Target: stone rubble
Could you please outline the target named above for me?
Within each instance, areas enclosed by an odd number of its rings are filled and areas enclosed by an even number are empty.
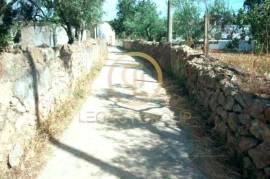
[[[23,147],[19,144],[15,144],[14,148],[12,150],[9,154],[8,159],[10,161],[8,161],[11,168],[18,168],[20,166],[21,160],[23,156],[24,152]]]
[[[210,115],[208,119],[210,123],[214,125],[213,130],[217,131],[228,147],[228,151],[232,151],[232,159],[240,159],[242,166],[241,165],[243,177],[264,178],[270,178],[270,99],[260,96],[248,90],[240,85],[239,81],[248,74],[232,66],[223,64],[216,59],[208,58],[192,49],[186,46],[175,46],[171,47],[167,44],[163,44],[140,41],[123,41],[123,48],[143,52],[153,57],[157,60],[164,71],[173,75],[180,80],[184,81],[185,86],[190,96],[195,99],[202,109],[206,109]]]

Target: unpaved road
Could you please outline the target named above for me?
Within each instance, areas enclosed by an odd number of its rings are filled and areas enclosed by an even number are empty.
[[[119,50],[115,48],[110,48],[109,58],[99,75],[92,84],[92,90],[90,95],[80,111],[74,118],[71,124],[61,137],[52,140],[51,144],[52,148],[52,155],[38,177],[40,179],[84,179],[101,178],[106,179],[121,178],[125,179],[140,178],[154,179],[195,178],[203,179],[208,177],[200,171],[190,157],[194,147],[192,138],[188,137],[188,132],[178,127],[173,119],[175,115],[169,104],[170,97],[164,88],[157,89],[158,84],[154,78],[155,74],[142,68],[141,62],[125,55]]]

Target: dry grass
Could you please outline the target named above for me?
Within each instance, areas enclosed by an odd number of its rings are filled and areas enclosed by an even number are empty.
[[[233,53],[211,52],[210,55],[211,56],[218,59],[227,64],[229,64],[238,68],[247,73],[248,75],[244,77],[238,82],[239,86],[240,86],[246,91],[254,93],[259,96],[265,97],[266,98],[270,98],[270,83],[269,79],[270,75],[270,55],[257,55],[253,54]]]
[[[90,73],[85,75],[82,79],[78,80],[71,96],[65,103],[55,106],[55,111],[48,118],[45,122],[42,123],[38,133],[35,138],[30,141],[25,147],[25,151],[26,151],[24,160],[22,163],[22,169],[18,170],[8,169],[7,167],[3,168],[4,173],[0,174],[0,178],[35,178],[38,174],[47,160],[45,157],[50,153],[49,140],[50,137],[56,137],[60,135],[67,127],[70,123],[75,112],[78,111],[81,106],[90,92],[89,84],[91,83],[98,73],[104,64],[104,60],[103,60],[92,68]]]
[[[251,74],[254,74],[263,75],[266,73],[270,74],[270,56],[264,55],[261,56],[253,54],[233,53],[212,52],[211,52],[210,55],[211,56],[215,58],[219,59],[224,62],[238,67],[242,69]]]

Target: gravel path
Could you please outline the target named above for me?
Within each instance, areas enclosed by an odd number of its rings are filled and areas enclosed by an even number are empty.
[[[83,179],[102,178],[107,179],[120,178],[127,179],[138,178],[157,179],[161,178],[168,179],[181,178],[185,179],[192,178],[207,178],[196,166],[190,158],[191,152],[193,150],[192,139],[188,136],[186,131],[177,127],[176,123],[173,119],[175,115],[169,105],[170,96],[166,92],[164,88],[158,88],[158,84],[154,78],[155,74],[150,70],[145,70],[142,66],[143,62],[127,56],[119,50],[115,48],[110,48],[109,58],[99,75],[93,83],[91,93],[81,110],[74,118],[71,124],[61,137],[57,139],[52,139],[51,143],[53,150],[52,155],[39,176],[38,179]]]

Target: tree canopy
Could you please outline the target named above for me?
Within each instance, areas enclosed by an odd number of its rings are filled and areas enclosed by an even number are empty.
[[[251,29],[252,38],[256,41],[256,48],[262,52],[268,52],[270,48],[270,32],[269,34],[270,28],[270,0],[246,0],[244,3],[244,9],[240,9],[238,15],[237,22],[241,28],[242,27],[246,25],[249,25]]]
[[[123,38],[143,38],[149,40],[156,40],[160,41],[162,37],[166,37],[166,21],[160,18],[157,9],[156,4],[150,0],[118,0],[117,10],[118,10],[116,19],[112,21],[112,25],[116,31],[119,36]]]
[[[88,29],[92,27],[98,23],[102,16],[102,4],[104,0],[40,0],[39,5],[40,14],[46,14],[40,19],[54,23],[60,24],[66,31],[68,35],[69,39],[69,43],[73,43],[74,39],[79,39],[80,34],[84,29]],[[75,33],[73,33],[73,29],[75,29]]]
[[[9,32],[9,31],[17,14],[17,12],[12,9],[14,2],[6,3],[6,1],[2,1],[2,0],[0,2],[0,38],[0,51],[2,51],[4,46],[8,45],[9,37],[10,39]]]
[[[174,0],[175,11],[174,16],[174,32],[177,37],[181,37],[188,45],[192,46],[200,39],[202,39],[204,32],[204,23],[203,14],[201,9],[198,4],[197,0]],[[213,1],[203,1],[205,5],[206,12],[210,15],[210,26],[209,33],[212,38],[219,39],[221,38],[222,31],[224,31],[224,27],[229,24],[234,24],[234,16],[232,11],[226,4],[224,0],[215,0]]]
[[[233,11],[228,7],[225,1],[226,0],[215,0],[213,4],[209,6],[208,12],[210,16],[210,26],[211,24],[210,32],[212,36],[216,39],[221,39],[221,35],[223,31],[224,32],[226,24],[227,25],[231,25],[235,24]]]
[[[264,0],[245,0],[244,3],[244,7],[248,9],[252,9],[256,7],[254,6],[264,3]]]
[[[10,29],[14,23],[27,23],[31,22],[38,23],[43,23],[56,24],[62,26],[66,31],[68,35],[69,39],[69,43],[72,43],[80,38],[80,35],[83,30],[93,28],[100,20],[102,16],[102,5],[104,0],[12,0],[7,2],[6,0],[0,0],[0,9],[1,7],[0,15],[2,22],[0,20],[0,45],[3,47],[7,45],[9,34]]]
[[[195,1],[185,0],[179,0],[174,2],[175,10],[176,8],[174,15],[174,34],[179,37],[186,41],[188,45],[193,46],[195,42],[201,38],[203,32],[203,28],[202,24],[203,24],[202,20],[200,16],[200,12],[198,7],[195,3]]]
[[[220,39],[225,26],[234,24],[241,29],[242,28],[250,27],[251,39],[256,41],[257,47],[266,53],[270,49],[269,45],[270,37],[269,31],[270,27],[270,0],[245,0],[242,8],[236,15],[228,6],[225,0],[172,0],[175,11],[173,16],[174,28],[174,37],[180,37],[187,42],[187,44],[192,46],[197,41],[203,37],[203,22],[204,22],[202,9],[199,5],[205,4],[207,12],[210,16],[210,36],[216,39]],[[103,13],[102,8],[103,0],[0,0],[0,51],[6,46],[11,39],[10,32],[12,27],[31,22],[36,23],[61,25],[66,31],[69,38],[69,43],[73,43],[74,41],[79,39],[84,29],[92,29],[101,19]],[[166,37],[167,25],[167,19],[161,18],[156,5],[153,0],[118,0],[117,9],[117,17],[111,23],[118,36],[122,38],[142,38],[148,40],[153,40],[160,41]]]

